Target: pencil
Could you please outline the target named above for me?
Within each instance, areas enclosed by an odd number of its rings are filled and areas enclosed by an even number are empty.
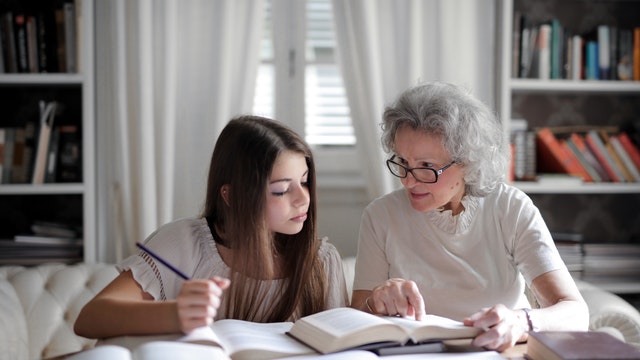
[[[181,271],[172,265],[149,249],[140,243],[138,242],[135,244],[141,249],[144,251],[153,258],[155,259],[167,267],[180,277],[186,280],[190,280],[190,277],[185,274]]]

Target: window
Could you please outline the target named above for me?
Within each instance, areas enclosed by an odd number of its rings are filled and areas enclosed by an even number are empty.
[[[351,121],[347,99],[340,71],[337,64],[335,39],[331,7],[331,0],[267,0],[265,8],[265,25],[264,34],[261,44],[261,63],[258,71],[253,110],[257,114],[277,119],[288,124],[305,137],[306,141],[315,148],[317,153],[326,148],[347,147],[353,148],[356,141]]]

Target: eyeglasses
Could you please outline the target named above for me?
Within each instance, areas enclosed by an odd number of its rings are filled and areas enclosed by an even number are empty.
[[[399,178],[406,178],[410,172],[418,182],[427,183],[436,183],[438,180],[438,176],[455,163],[455,161],[453,161],[441,168],[437,170],[432,168],[426,167],[409,168],[398,163],[393,160],[397,157],[395,155],[386,161],[386,163],[388,168],[393,175]]]

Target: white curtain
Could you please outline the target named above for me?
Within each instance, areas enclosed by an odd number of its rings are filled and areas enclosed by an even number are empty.
[[[368,185],[367,192],[371,199],[391,191],[395,184],[384,164],[385,157],[380,144],[380,124],[384,106],[389,104],[402,90],[420,81],[443,80],[462,84],[471,89],[473,93],[489,105],[494,107],[495,11],[495,0],[332,0],[340,61],[356,135],[359,155],[364,166],[364,175]]]
[[[141,241],[160,225],[180,217],[197,215],[203,207],[209,161],[217,135],[229,119],[235,115],[250,112],[258,63],[259,42],[263,20],[263,1],[247,0],[96,0],[96,76],[98,160],[98,214],[99,218],[98,261],[117,261],[133,252],[135,241]]]

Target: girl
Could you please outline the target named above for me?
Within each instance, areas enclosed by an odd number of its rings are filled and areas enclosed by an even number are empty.
[[[180,332],[187,333],[197,327],[209,325],[215,319],[231,318],[260,322],[293,321],[297,318],[330,308],[346,306],[348,300],[340,256],[334,246],[317,237],[315,171],[312,153],[304,141],[292,130],[272,120],[254,116],[241,116],[230,121],[220,134],[211,159],[205,208],[200,217],[178,220],[160,227],[144,241],[147,247],[194,280],[184,280],[143,251],[126,259],[116,266],[121,274],[84,307],[75,322],[75,332],[83,337],[98,338],[125,335],[145,335]]]

